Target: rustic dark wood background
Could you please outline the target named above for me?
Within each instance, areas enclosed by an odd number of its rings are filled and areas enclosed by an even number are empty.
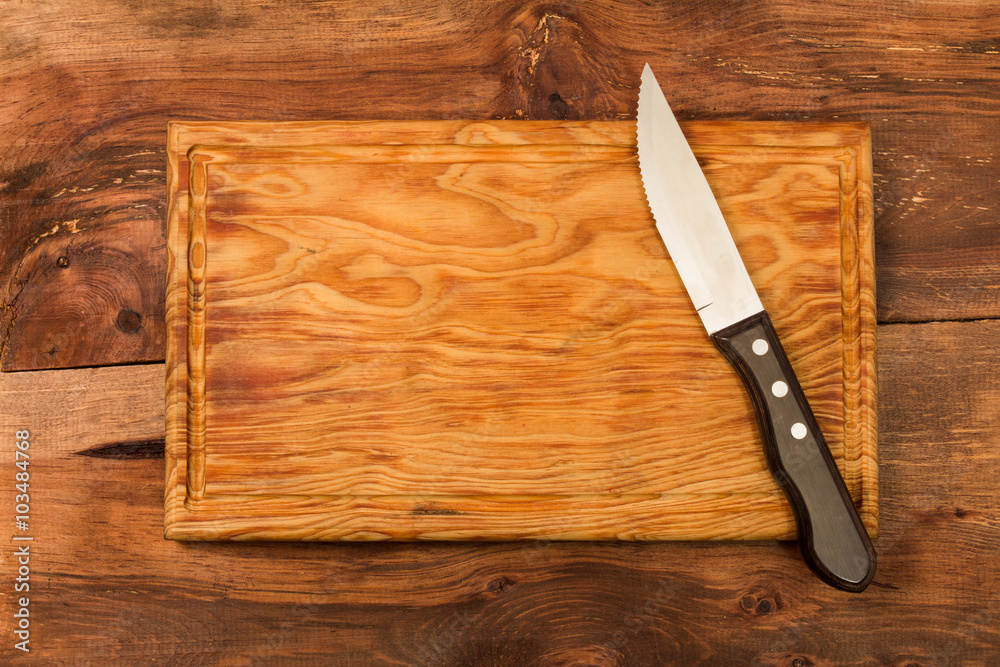
[[[0,662],[148,664],[567,665],[988,665],[1000,663],[1000,228],[1000,3],[891,1],[631,2],[259,2],[88,0],[33,2],[0,3],[0,362],[0,475],[3,525],[13,527],[13,430],[32,430],[31,654],[13,650],[14,549],[5,537],[0,568]],[[873,128],[878,279],[881,497],[880,568],[870,590],[858,596],[827,589],[805,570],[792,543],[630,544],[180,544],[162,541],[162,392],[166,121],[173,119],[628,119],[634,116],[639,73],[651,62],[681,119],[869,120]]]

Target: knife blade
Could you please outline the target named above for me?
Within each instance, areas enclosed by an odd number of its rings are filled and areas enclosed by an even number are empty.
[[[789,500],[795,516],[800,548],[805,560],[824,582],[841,589],[860,593],[874,577],[876,562],[874,549],[790,363],[766,311],[757,294],[714,195],[648,63],[641,76],[637,123],[638,155],[643,186],[658,231],[711,340],[737,372],[752,399],[769,469]]]

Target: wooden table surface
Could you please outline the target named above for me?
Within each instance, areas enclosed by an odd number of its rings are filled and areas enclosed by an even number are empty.
[[[29,3],[0,1],[0,367],[0,516],[0,662],[51,664],[643,665],[987,665],[1000,663],[1000,361],[1000,162],[1000,4],[984,2],[663,2],[375,2],[224,3],[189,0],[149,3],[84,0]],[[843,120],[871,122],[874,148],[878,330],[880,505],[879,570],[870,589],[859,596],[829,589],[805,569],[793,543],[604,543],[182,544],[162,540],[165,166],[166,122],[181,119],[629,119],[635,114],[639,72],[650,61],[681,120]],[[15,431],[30,434],[30,517],[26,531],[15,525]],[[20,599],[28,596],[30,654],[15,648]],[[30,592],[15,592],[19,548],[30,544]]]

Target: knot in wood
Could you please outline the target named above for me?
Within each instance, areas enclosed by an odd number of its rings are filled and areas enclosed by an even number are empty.
[[[568,106],[558,93],[553,93],[548,97],[549,105],[549,111],[553,118],[558,119],[564,119],[567,114]]]
[[[512,580],[505,576],[501,576],[494,579],[488,584],[487,588],[491,593],[500,594],[508,587],[514,583]]]
[[[128,334],[133,334],[139,331],[141,325],[142,317],[135,311],[125,308],[120,311],[117,317],[116,324],[121,331]]]

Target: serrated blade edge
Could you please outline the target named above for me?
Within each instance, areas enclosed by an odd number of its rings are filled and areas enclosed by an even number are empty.
[[[762,306],[710,187],[648,64],[644,68],[640,86],[637,131],[639,165],[644,190],[657,227],[685,287],[708,332],[712,333],[764,310]]]

